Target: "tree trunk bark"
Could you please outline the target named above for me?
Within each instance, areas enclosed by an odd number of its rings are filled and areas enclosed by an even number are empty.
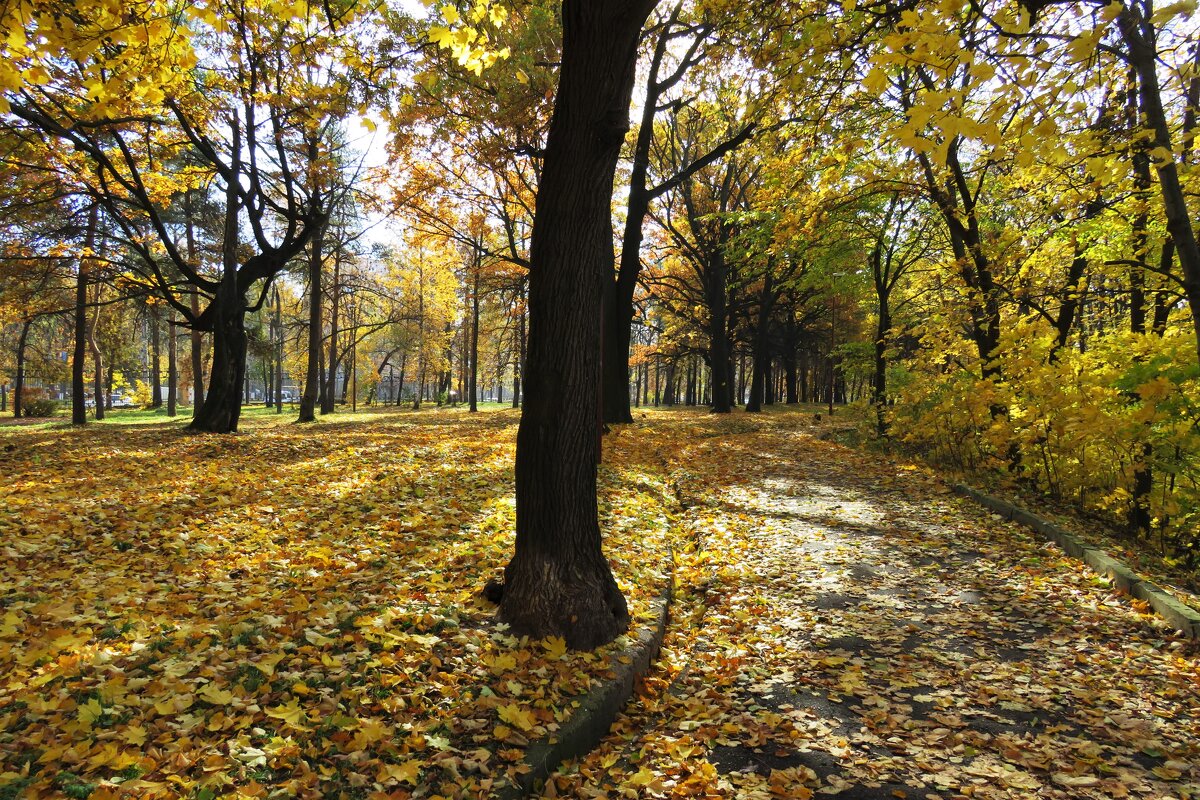
[[[16,355],[16,365],[14,383],[13,418],[20,418],[23,414],[24,397],[23,397],[25,373],[25,355],[29,332],[32,325],[32,320],[26,320],[22,324],[18,340]]]
[[[238,200],[235,185],[231,181],[226,190],[226,209],[222,245],[222,276],[212,303],[213,317],[212,342],[213,354],[209,385],[203,406],[189,426],[192,431],[218,433],[231,433],[237,431],[240,414],[247,352],[247,339],[244,326],[246,306],[244,297],[238,286],[238,216],[236,212]],[[235,123],[233,140],[240,141]]]
[[[400,370],[397,382],[395,386],[396,397],[395,398],[395,405],[398,406],[402,405],[403,391],[405,373],[407,362],[407,352],[401,358]]]
[[[308,347],[307,368],[303,394],[297,422],[302,423],[315,421],[315,412],[321,391],[322,323],[321,313],[322,297],[321,285],[322,281],[322,250],[324,235],[324,225],[317,229],[310,244],[309,259],[309,290]]]
[[[99,302],[101,298],[100,291],[100,286],[98,284],[96,298],[97,304],[88,328],[88,343],[93,359],[93,381],[94,407],[95,417],[97,421],[104,419],[105,413],[104,386],[104,370],[102,352],[96,337],[96,332],[99,323],[100,309]]]
[[[203,333],[193,327],[190,331],[190,360],[192,375],[192,391],[193,421],[198,416],[203,406],[204,392],[203,363]],[[191,201],[191,192],[187,190],[184,194],[185,230],[188,263],[195,269],[199,268]],[[193,291],[190,296],[190,308],[193,319],[199,316],[199,295]]]
[[[746,412],[760,412],[765,398],[769,356],[768,327],[773,304],[772,285],[771,275],[768,273],[764,278],[764,283],[759,300],[759,317],[755,330],[753,349],[753,369],[751,379],[750,397],[746,405]]]
[[[274,291],[275,307],[275,329],[276,333],[275,350],[274,400],[277,414],[282,414],[282,409],[283,358],[284,352],[284,332],[282,324],[282,300],[277,285]]]
[[[602,297],[612,267],[611,202],[615,165],[627,128],[640,30],[655,0],[564,0],[560,79],[537,198],[531,250],[529,351],[526,369],[527,394],[517,439],[516,474],[517,525],[515,554],[505,569],[506,584],[498,613],[518,635],[563,637],[570,648],[591,649],[607,643],[629,627],[628,608],[603,554],[597,514],[596,481],[602,414],[600,389]]]
[[[176,322],[174,309],[169,312],[167,327],[168,335],[168,380],[167,403],[167,414],[171,419],[177,415],[178,395],[178,355]]]
[[[149,320],[151,327],[151,357],[150,361],[151,397],[151,409],[158,409],[162,407],[163,401],[161,386],[161,340],[160,336],[161,320],[160,313],[154,305],[148,309]]]
[[[710,329],[710,359],[713,376],[712,399],[712,411],[716,413],[730,413],[732,398],[730,374],[730,349],[727,334],[727,301],[726,268],[723,252],[719,250],[712,255],[713,263],[711,269],[712,283],[709,287]]]
[[[512,408],[520,408],[522,399],[522,383],[527,352],[526,319],[525,291],[522,287],[521,294],[521,312],[519,320],[518,339],[518,352],[514,364]]]
[[[244,325],[245,301],[236,284],[236,267],[227,271],[214,299],[214,324],[212,333],[213,355],[208,389],[202,408],[188,427],[195,431],[221,433],[236,432],[240,416],[247,348],[247,341]]]
[[[473,283],[472,298],[472,314],[470,352],[469,357],[470,363],[468,384],[469,402],[469,412],[478,412],[477,395],[478,365],[478,351],[480,308],[479,298],[480,282],[478,258],[476,256],[476,266]]]
[[[98,216],[98,208],[94,203],[89,211],[86,235],[84,245],[85,254],[80,258],[77,272],[74,325],[74,347],[72,361],[72,424],[81,425],[87,423],[85,367],[87,348],[87,290],[89,278],[89,261],[91,257],[91,251],[95,244],[95,234]]]
[[[331,290],[330,330],[328,352],[328,365],[326,369],[324,390],[322,394],[320,411],[323,415],[335,412],[336,394],[336,380],[338,361],[338,337],[340,286],[340,264],[339,259],[334,257],[333,278]]]
[[[1159,182],[1167,230],[1175,247],[1182,273],[1182,285],[1192,312],[1193,329],[1198,357],[1200,357],[1200,278],[1200,246],[1197,242],[1173,150],[1169,123],[1162,102],[1158,79],[1158,64],[1155,26],[1134,5],[1124,6],[1117,18],[1117,25],[1126,44],[1130,63],[1137,72],[1140,111],[1153,136],[1150,145],[1153,151],[1167,154],[1166,158],[1157,160],[1154,166]]]

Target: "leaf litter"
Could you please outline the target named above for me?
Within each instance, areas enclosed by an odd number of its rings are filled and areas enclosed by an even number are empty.
[[[561,769],[545,787],[544,797],[747,798],[1189,798],[1200,797],[1200,660],[1197,647],[1083,566],[1023,530],[951,494],[943,481],[923,469],[838,445],[799,413],[720,417],[679,412],[657,416],[637,434],[660,453],[681,506],[673,523],[682,530],[673,620],[660,660],[600,748]]]
[[[572,713],[576,697],[607,676],[622,642],[593,654],[569,653],[560,640],[526,641],[509,636],[477,593],[512,552],[511,462],[516,414],[378,414],[310,429],[268,424],[239,436],[183,436],[173,429],[7,430],[0,503],[0,797],[486,797],[518,773],[528,741],[552,734]],[[1200,796],[1200,660],[1195,647],[1070,558],[958,498],[925,471],[826,442],[799,414],[718,417],[685,412],[652,413],[606,437],[601,475],[604,545],[641,628],[673,565],[676,599],[662,657],[600,748],[560,770],[543,788],[547,797],[852,798],[1188,798]]]
[[[529,641],[509,635],[479,591],[511,555],[514,507],[511,468],[517,415],[502,411],[477,418],[446,412],[375,414],[351,423],[257,425],[250,434],[190,437],[172,426],[5,431],[0,519],[0,797],[483,797],[527,768],[521,761],[529,741],[552,735],[592,685],[610,676],[624,640],[594,653],[568,653],[562,640]],[[652,624],[651,600],[663,592],[668,572],[665,482],[631,467],[605,470],[602,501],[608,550],[638,630]]]

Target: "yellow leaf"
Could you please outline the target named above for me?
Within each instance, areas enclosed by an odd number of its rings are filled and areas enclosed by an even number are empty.
[[[360,721],[354,740],[354,746],[356,750],[361,750],[376,742],[380,741],[392,735],[394,729],[375,719],[365,719]]]
[[[294,699],[286,705],[279,705],[265,710],[268,717],[280,720],[291,727],[301,730],[308,730],[302,723],[307,720],[305,712],[299,705],[297,699]]]
[[[77,714],[78,720],[85,725],[90,726],[103,715],[104,711],[103,707],[97,699],[93,698],[83,705],[78,708]]]
[[[276,653],[264,657],[252,665],[261,672],[269,677],[274,675],[275,666],[286,657],[284,653]]]
[[[500,719],[513,725],[523,731],[529,731],[535,726],[535,720],[532,711],[520,708],[517,704],[509,704],[498,708],[498,715]]]
[[[312,644],[319,647],[324,647],[336,643],[336,639],[324,635],[314,629],[310,628],[305,630],[305,639]]]
[[[147,741],[147,732],[142,726],[131,726],[122,733],[122,738],[128,743],[135,746],[141,746]]]
[[[9,611],[4,615],[3,620],[0,624],[0,636],[9,636],[17,632],[20,628],[22,616],[15,611]]]
[[[226,705],[233,701],[234,695],[228,690],[221,689],[212,683],[208,683],[198,693],[199,697],[215,705]]]
[[[624,781],[634,787],[645,787],[655,780],[655,773],[647,767],[644,766],[632,775],[628,776]]]
[[[542,645],[550,659],[557,660],[563,658],[566,653],[567,647],[564,637],[548,637],[543,641]]]
[[[400,764],[383,764],[376,779],[381,783],[392,781],[407,782],[415,786],[418,782],[422,762],[415,760],[408,760]]]
[[[484,662],[494,674],[498,674],[516,669],[517,665],[517,661],[513,655],[509,653],[503,653],[491,658],[485,657]]]

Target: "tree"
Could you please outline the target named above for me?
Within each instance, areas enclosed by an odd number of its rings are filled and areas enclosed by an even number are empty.
[[[672,108],[677,115],[684,104],[684,97],[669,100],[665,96],[683,81],[688,72],[708,58],[714,26],[708,23],[689,23],[681,18],[684,8],[682,3],[677,3],[663,20],[651,28],[655,36],[646,82],[646,91],[638,130],[631,157],[631,167],[619,265],[613,280],[606,287],[604,330],[603,383],[604,421],[610,423],[627,423],[632,421],[629,396],[629,359],[635,295],[641,271],[643,227],[652,203],[703,169],[748,141],[757,128],[758,120],[745,118],[724,120],[724,129],[717,140],[688,152],[682,162],[651,164],[651,150],[655,135],[655,119],[662,112]],[[651,166],[658,166],[661,176],[657,183],[651,183]]]
[[[213,333],[213,360],[207,395],[190,426],[196,431],[227,432],[237,430],[246,360],[245,313],[261,307],[276,276],[305,246],[326,217],[328,197],[309,191],[303,166],[320,160],[316,148],[330,120],[346,110],[346,86],[322,80],[322,65],[349,61],[338,49],[352,46],[354,6],[340,8],[336,19],[330,8],[263,9],[242,0],[230,0],[193,11],[195,17],[155,16],[125,20],[121,38],[128,40],[126,48],[95,47],[106,20],[67,24],[46,14],[41,23],[58,26],[65,53],[43,57],[30,51],[29,80],[7,94],[11,113],[31,128],[71,144],[85,158],[77,177],[120,229],[126,246],[140,256],[145,286],[163,297],[193,328]],[[219,278],[202,275],[176,246],[167,209],[173,196],[204,183],[214,184],[221,199],[222,223]],[[160,266],[165,261],[181,275],[189,294],[206,294],[207,306],[196,311],[181,299],[180,288]],[[200,53],[208,60],[204,69],[194,69]],[[246,300],[252,288],[260,294],[257,301]],[[139,82],[149,72],[154,81]]]
[[[562,65],[534,216],[529,294],[530,329],[526,370],[526,396],[517,439],[516,472],[517,529],[515,554],[505,569],[505,587],[498,614],[518,633],[538,637],[561,635],[572,648],[591,649],[612,640],[629,626],[627,606],[602,552],[596,493],[596,471],[600,453],[600,334],[603,290],[612,268],[611,200],[616,163],[627,130],[639,34],[656,0],[564,0]]]

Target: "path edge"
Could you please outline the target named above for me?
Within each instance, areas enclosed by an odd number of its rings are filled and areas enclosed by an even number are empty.
[[[955,493],[969,498],[1009,520],[1017,522],[1035,531],[1045,539],[1058,545],[1070,556],[1082,561],[1097,573],[1108,578],[1119,592],[1147,602],[1156,613],[1187,638],[1200,641],[1200,613],[1186,605],[1151,580],[1137,573],[1105,551],[1087,544],[1074,534],[1028,511],[1005,500],[989,495],[962,483],[951,483],[950,487]]]
[[[659,655],[670,617],[670,608],[673,598],[674,576],[672,571],[663,594],[651,602],[655,622],[649,629],[641,631],[625,648],[612,654],[615,676],[603,682],[587,694],[576,698],[580,704],[570,718],[551,734],[529,744],[522,762],[530,768],[510,783],[493,791],[490,796],[499,800],[518,800],[538,791],[555,769],[566,760],[584,755],[596,747],[608,734],[612,724],[633,694],[637,680],[644,676]]]

